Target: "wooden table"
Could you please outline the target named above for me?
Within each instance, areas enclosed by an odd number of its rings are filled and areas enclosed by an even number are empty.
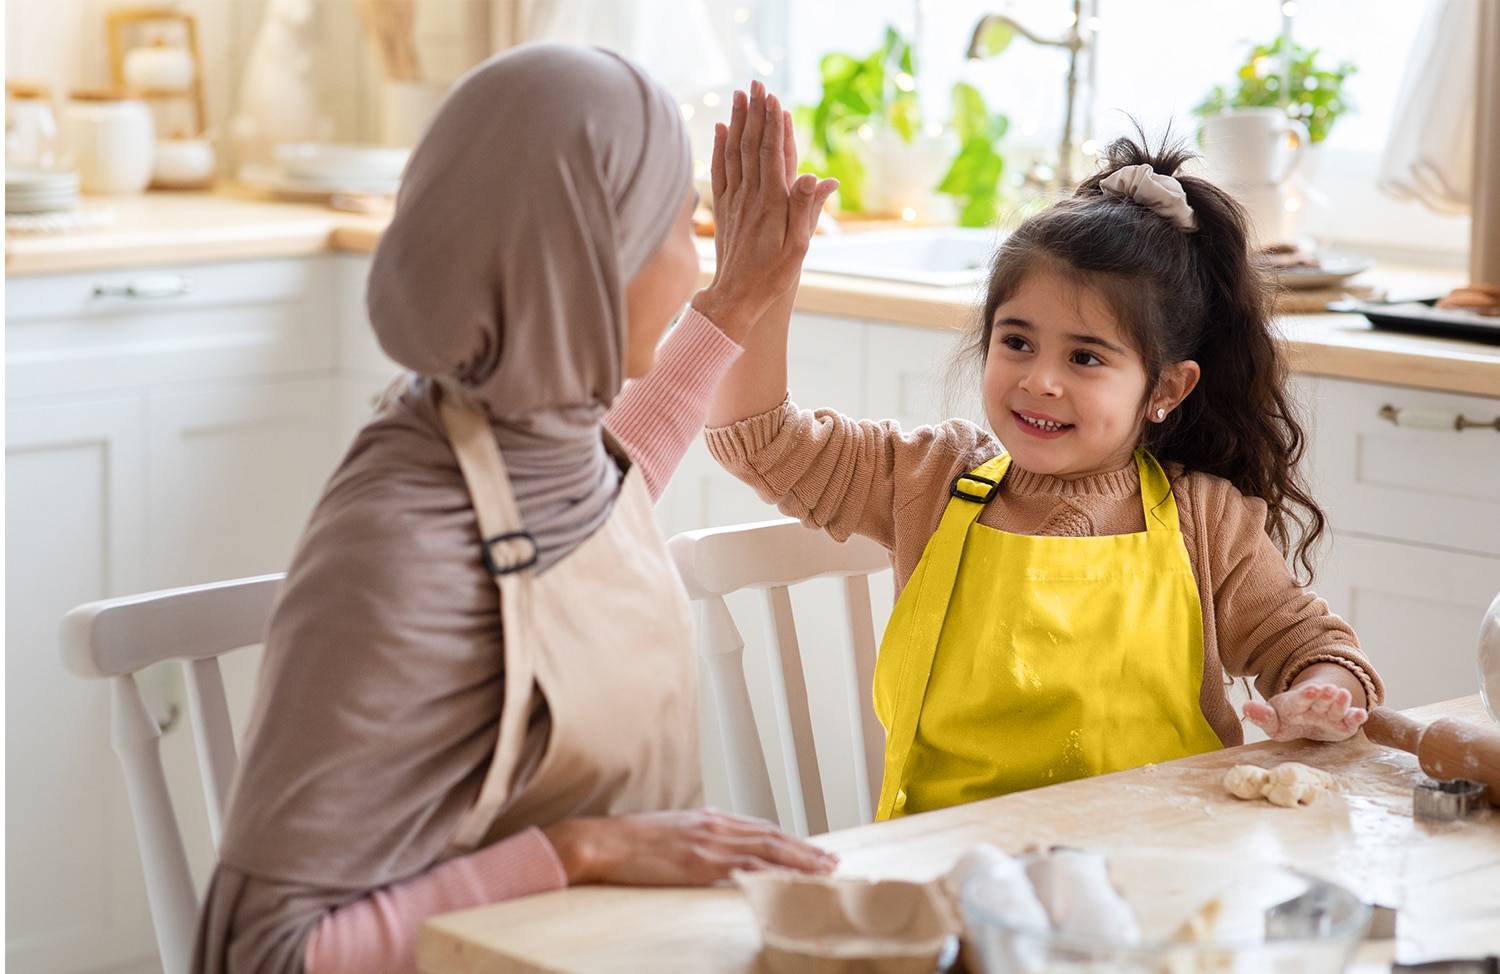
[[[1015,853],[1030,844],[1064,843],[1098,849],[1117,847],[1185,848],[1292,865],[1344,884],[1368,901],[1399,908],[1395,956],[1404,962],[1482,952],[1500,954],[1500,810],[1492,809],[1472,820],[1449,823],[1412,819],[1412,788],[1423,776],[1412,756],[1368,743],[1362,735],[1341,744],[1259,743],[818,836],[815,843],[840,855],[842,875],[925,880],[942,874],[974,843],[988,842]],[[579,887],[433,918],[421,928],[418,965],[425,974],[478,974],[482,972],[756,972],[759,939],[749,906],[736,888],[642,889]],[[1342,779],[1342,794],[1326,794],[1311,806],[1291,809],[1233,799],[1220,785],[1224,769],[1243,762],[1270,766],[1291,759],[1332,771]],[[1451,716],[1491,724],[1477,695],[1406,711],[1422,721]],[[1388,943],[1363,958],[1388,963],[1393,949]]]

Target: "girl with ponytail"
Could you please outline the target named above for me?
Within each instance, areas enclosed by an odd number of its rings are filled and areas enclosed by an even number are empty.
[[[1341,740],[1353,735],[1384,691],[1350,628],[1287,569],[1290,560],[1311,577],[1310,550],[1325,522],[1296,469],[1306,444],[1285,392],[1286,366],[1270,327],[1271,291],[1249,259],[1245,212],[1229,195],[1203,179],[1178,173],[1189,154],[1123,139],[1109,146],[1106,163],[1069,198],[1026,220],[998,249],[971,350],[982,365],[982,394],[989,430],[958,418],[914,429],[795,406],[786,388],[786,330],[794,290],[771,307],[718,391],[706,436],[716,459],[785,512],[840,539],[858,532],[890,549],[899,595],[875,665],[874,704],[888,736],[878,818],[907,814],[1243,743],[1241,720],[1225,693],[1232,677],[1252,677],[1265,702],[1247,702],[1243,715],[1275,739]],[[732,138],[721,138],[716,155],[739,153]]]

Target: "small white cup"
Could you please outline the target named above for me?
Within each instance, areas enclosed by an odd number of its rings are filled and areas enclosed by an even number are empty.
[[[1305,128],[1278,107],[1232,109],[1207,118],[1203,121],[1203,142],[1206,160],[1214,175],[1224,182],[1242,188],[1275,186],[1284,181],[1296,165],[1310,140]]]

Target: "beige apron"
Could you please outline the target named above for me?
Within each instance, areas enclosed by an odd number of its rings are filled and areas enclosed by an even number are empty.
[[[613,510],[603,526],[567,557],[539,576],[530,569],[536,545],[523,530],[499,448],[483,411],[445,381],[440,411],[475,507],[486,561],[500,592],[505,669],[504,696],[495,750],[478,798],[457,829],[448,851],[456,855],[523,830],[573,817],[693,807],[701,803],[693,634],[689,603],[654,519],[649,494],[637,467],[626,472]]]

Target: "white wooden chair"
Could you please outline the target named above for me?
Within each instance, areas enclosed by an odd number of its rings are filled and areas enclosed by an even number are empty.
[[[62,658],[67,668],[78,676],[110,679],[112,744],[122,764],[146,882],[148,899],[165,974],[187,974],[192,953],[199,903],[159,751],[160,728],[148,709],[133,674],[162,660],[181,659],[213,843],[219,844],[223,812],[238,761],[218,656],[232,650],[261,643],[282,575],[275,574],[91,602],[74,608],[65,615],[61,629]]]
[[[873,622],[868,576],[890,567],[886,550],[874,541],[856,536],[843,544],[790,518],[735,526],[691,531],[674,536],[667,544],[691,599],[704,602],[699,641],[721,727],[733,811],[778,821],[768,767],[752,709],[743,664],[743,640],[723,596],[744,589],[761,589],[765,600],[773,709],[786,770],[792,820],[780,825],[803,836],[828,831],[828,816],[808,703],[808,691],[788,586],[817,578],[843,578],[852,658],[851,688],[858,699],[852,710],[859,715],[850,731],[856,754],[854,773],[860,821],[871,821],[883,770],[884,732],[874,715],[871,691],[877,645]]]

